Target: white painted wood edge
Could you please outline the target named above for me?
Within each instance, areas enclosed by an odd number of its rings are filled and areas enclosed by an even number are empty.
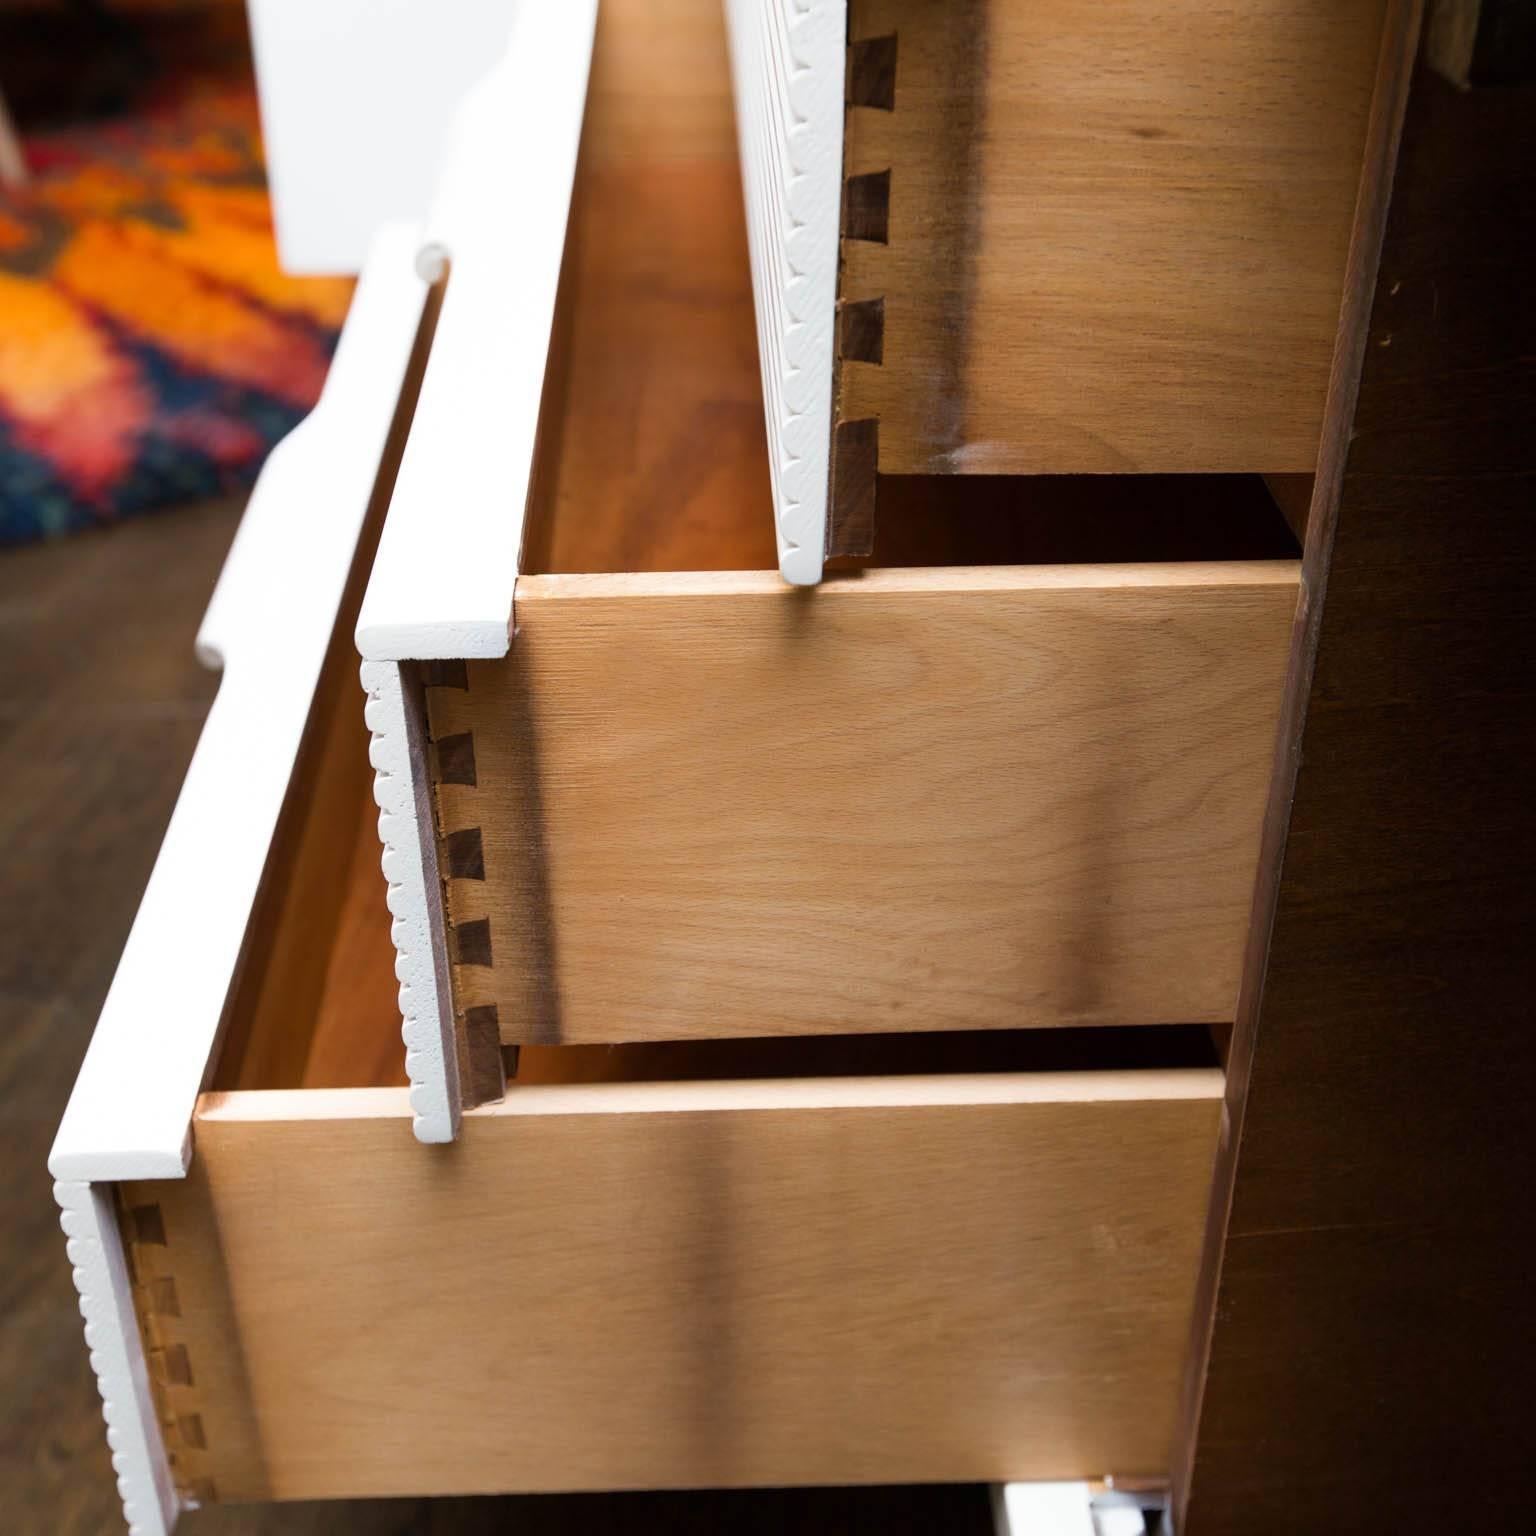
[[[786,581],[803,586],[821,581],[829,487],[833,365],[843,146],[846,0],[726,0],[738,135],[747,217],[780,573]]]
[[[112,1464],[130,1536],[167,1536],[176,1523],[179,1505],[149,1385],[148,1370],[134,1308],[126,1260],[113,1206],[111,1186],[78,1181],[59,1181],[54,1187],[84,1326],[84,1335],[101,1400]]]
[[[435,853],[426,752],[424,701],[397,661],[363,661],[360,675],[367,698],[365,717],[372,735],[370,758],[375,770],[374,796],[380,810],[378,825],[396,965],[414,1134],[425,1143],[450,1142],[458,1135],[462,1100],[454,1038],[450,975],[444,941],[445,927]]]
[[[447,275],[443,301],[411,431],[356,631],[358,649],[366,660],[453,659],[506,654],[542,393],[586,96],[596,12],[596,0],[523,0],[514,17],[506,53],[461,104],[424,240],[421,264],[427,276]]]
[[[182,1176],[189,1164],[191,1115],[209,1067],[239,956],[418,331],[426,288],[414,270],[417,232],[404,224],[381,231],[364,270],[321,398],[313,412],[275,448],[262,471],[198,634],[198,655],[224,673],[52,1149],[49,1166],[56,1179],[108,1181]]]
[[[996,1536],[1097,1536],[1091,1509],[1091,1487],[1084,1481],[1020,1482],[992,1485],[992,1503]]]

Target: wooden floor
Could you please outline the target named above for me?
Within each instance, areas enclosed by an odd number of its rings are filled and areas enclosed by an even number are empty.
[[[64,543],[0,556],[0,1008],[0,1325],[0,1478],[8,1536],[110,1536],[124,1528],[44,1162],[216,683],[192,659],[192,637],[237,521],[235,507],[180,511]],[[382,1502],[205,1510],[182,1521],[188,1536],[433,1533],[678,1532],[987,1532],[992,1528],[984,1489],[958,1488]]]

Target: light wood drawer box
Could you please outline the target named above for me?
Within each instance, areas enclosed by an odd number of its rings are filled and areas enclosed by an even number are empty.
[[[1255,0],[1225,8],[1194,0],[956,0],[728,0],[783,571],[793,581],[819,580],[822,553],[866,548],[880,475],[1174,472],[1310,473],[1315,461],[1386,4],[1381,0]]]
[[[722,24],[713,7],[677,6],[678,28],[659,32],[644,7],[619,3],[602,11],[576,167],[587,36],[566,21],[543,52],[548,79],[568,80],[555,139],[545,104],[537,179],[516,219],[484,194],[489,172],[451,178],[438,221],[448,272],[431,357],[358,628],[402,975],[405,1028],[425,1139],[450,1138],[458,1106],[498,1096],[499,1046],[775,1035],[1228,1021],[1233,1015],[1298,577],[1292,537],[1257,480],[1219,476],[994,481],[916,476],[890,483],[874,568],[847,567],[809,593],[783,584],[775,564],[748,261]],[[467,144],[464,163],[519,131],[501,123]]]
[[[352,703],[348,566],[381,453],[388,478],[394,390],[410,400],[422,353],[412,231],[394,231],[365,275],[325,402],[263,476],[202,636],[226,674],[51,1159],[130,1525],[148,1536],[205,1500],[647,1487],[1158,1474],[1166,1466],[1220,1105],[1220,1070],[1190,1065],[1189,1031],[1091,1031],[524,1050],[505,1102],[466,1114],[457,1146],[419,1147],[398,1049],[393,949],[380,881],[366,733]],[[308,555],[275,639],[267,600],[302,530]]]
[[[351,1496],[1163,1475],[1168,1465],[1220,1104],[1218,1071],[1101,1072],[511,1086],[504,1104],[469,1113],[452,1153],[421,1148],[411,1137],[404,1088],[210,1094],[198,1106],[188,1177],[120,1186],[157,1401],[184,1494],[233,1501]]]

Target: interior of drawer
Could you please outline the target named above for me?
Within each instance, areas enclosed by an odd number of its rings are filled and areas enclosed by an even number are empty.
[[[618,2],[602,9],[524,552],[530,579],[519,601],[531,639],[537,613],[574,613],[579,639],[603,598],[538,587],[559,572],[769,571],[775,566],[749,272],[724,35],[717,6],[704,0],[678,0],[662,28],[644,5]],[[236,987],[218,1085],[251,1087],[390,1085],[402,1081],[396,990],[363,722],[356,701],[348,617],[317,705],[308,764],[295,786],[241,986]],[[1137,582],[1135,562],[1195,562],[1169,582],[1190,590],[1220,583],[1207,564],[1295,554],[1295,537],[1263,481],[1235,476],[961,477],[892,479],[884,492],[875,562],[898,566],[1105,562],[1104,588]],[[679,1044],[546,1057],[544,1045],[528,1046],[518,1068],[525,1082],[550,1074],[685,1076],[750,1070],[738,1059]],[[864,1045],[842,1044],[844,1070],[952,1071],[997,1048],[952,1021],[953,1037],[902,1045],[878,1026]],[[1233,585],[1231,614],[1264,613],[1265,633],[1284,639],[1289,591],[1249,589],[1244,578]],[[752,1072],[796,1075],[795,1052],[822,1045],[754,1045]],[[1116,1065],[1126,1037],[1114,1030],[1083,1040],[1081,1065]],[[1142,1008],[1136,1020],[1218,1020],[1230,1012],[1225,994],[1197,1010]],[[1262,709],[1243,733],[1268,750]],[[1281,484],[1293,511],[1305,498],[1305,483]],[[901,1052],[918,1052],[922,1063],[898,1069]],[[1026,1049],[1068,1051],[1069,1041]]]
[[[600,18],[521,564],[524,573],[773,569],[777,565],[745,221],[721,9],[715,0],[680,0],[665,28],[640,4],[605,5]],[[835,560],[831,570],[867,565],[901,567],[1293,558],[1312,477],[1111,474],[1088,476],[885,476],[879,481],[873,554],[866,560]]]

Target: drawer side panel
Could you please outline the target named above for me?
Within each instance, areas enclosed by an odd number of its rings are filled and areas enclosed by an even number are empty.
[[[878,361],[843,354],[837,420],[877,422],[882,474],[1311,472],[1316,456],[1385,7],[1384,0],[1254,0],[1224,9],[1199,0],[1048,0],[1010,6],[974,0],[850,0],[850,34],[855,52],[885,42],[893,58],[888,108],[849,106],[844,153],[846,178],[839,304],[845,309],[881,302],[884,340]],[[881,190],[881,219],[870,238],[863,189]]]
[[[776,1090],[779,1107],[662,1111],[566,1112],[560,1089],[515,1089],[504,1107],[466,1114],[459,1143],[430,1154],[413,1143],[401,1113],[349,1112],[292,1118],[235,1095],[199,1118],[197,1158],[187,1180],[149,1186],[176,1251],[184,1328],[199,1365],[210,1474],[224,1499],[1028,1478],[1159,1472],[1166,1466],[1219,1108],[1219,1074],[1193,1073],[1173,1098],[1155,1096],[1175,1073],[1150,1076],[1145,1098],[954,1103],[893,1101],[794,1107],[794,1085]],[[536,1095],[555,1095],[546,1114],[523,1108]]]
[[[1228,1021],[1233,1013],[1296,589],[1293,563],[887,572],[828,582],[809,594],[787,591],[771,576],[526,578],[519,586],[517,642],[504,660],[469,663],[463,686],[427,689],[433,739],[473,737],[477,782],[437,784],[444,835],[474,830],[475,865],[444,869],[457,955],[458,1007],[495,1008],[504,1042],[545,1044],[722,1036]]]

